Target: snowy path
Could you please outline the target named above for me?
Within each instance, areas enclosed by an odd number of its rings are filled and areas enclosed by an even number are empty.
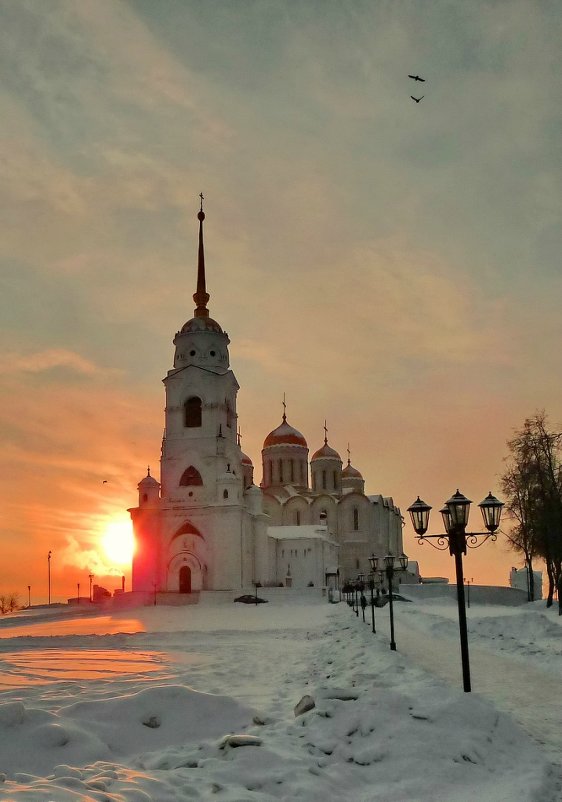
[[[73,636],[64,625],[53,638],[43,635],[43,622],[27,623],[0,640],[0,664],[16,681],[0,695],[0,802],[184,802],[188,799],[231,802],[471,802],[475,797],[490,802],[554,802],[559,799],[543,748],[478,694],[459,693],[458,643],[451,637],[453,622],[422,608],[397,611],[398,652],[390,652],[384,631],[388,618],[386,609],[378,616],[380,633],[376,637],[346,606],[290,602],[258,608],[216,607],[139,610],[133,633],[116,633],[132,619],[118,615],[96,623],[97,634],[90,634],[91,620],[75,620]],[[559,662],[550,647],[552,634],[545,625],[538,647],[554,673]],[[317,706],[296,718],[292,707],[305,694],[312,694]],[[506,667],[492,661],[483,671],[504,673],[518,664],[505,657]],[[246,748],[231,748],[228,733],[244,734]],[[489,619],[480,636],[493,638],[497,621]],[[554,718],[545,725],[547,739],[556,725]],[[535,639],[539,617],[528,622]],[[452,687],[434,676],[444,672]],[[428,655],[428,641],[435,656]]]
[[[492,701],[499,710],[509,713],[539,745],[558,772],[560,791],[562,792],[562,668],[559,661],[555,667],[534,662],[532,657],[524,660],[497,653],[481,645],[481,638],[475,646],[469,635],[469,647],[472,691]],[[411,615],[409,610],[401,615],[404,608],[399,606],[396,618],[396,638],[398,651],[410,660],[431,673],[449,682],[453,687],[462,688],[462,677],[459,638],[435,634],[435,626],[429,631],[415,627],[415,623],[425,623]],[[378,619],[379,631],[388,635],[388,616],[383,614]]]

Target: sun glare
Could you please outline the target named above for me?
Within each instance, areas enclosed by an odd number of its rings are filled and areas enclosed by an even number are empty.
[[[131,562],[134,550],[134,539],[131,521],[124,519],[118,519],[108,522],[102,535],[101,544],[106,557],[114,563],[121,566],[130,564]]]

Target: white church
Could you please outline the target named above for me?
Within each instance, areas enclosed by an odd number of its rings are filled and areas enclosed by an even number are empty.
[[[200,591],[246,591],[254,586],[319,587],[341,583],[369,570],[368,556],[402,553],[402,515],[390,497],[365,494],[363,477],[348,459],[345,468],[339,453],[328,444],[326,424],[324,443],[310,458],[306,438],[287,422],[285,403],[281,424],[266,436],[262,451],[263,477],[260,486],[255,485],[253,461],[241,451],[237,425],[237,381],[230,367],[227,334],[209,314],[202,225],[205,218],[202,206],[198,214],[199,230],[197,285],[194,315],[176,334],[173,367],[163,380],[166,394],[165,425],[161,454],[160,483],[149,473],[140,481],[138,507],[130,509],[136,543],[132,572],[132,593],[166,595],[171,602],[196,601]]]

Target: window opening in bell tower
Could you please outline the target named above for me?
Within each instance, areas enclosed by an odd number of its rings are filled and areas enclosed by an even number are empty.
[[[189,397],[184,404],[184,422],[185,426],[190,428],[201,427],[202,423],[202,403],[200,397]]]
[[[189,466],[183,473],[179,483],[180,486],[199,486],[203,485],[203,481],[201,476],[198,470],[193,466]]]

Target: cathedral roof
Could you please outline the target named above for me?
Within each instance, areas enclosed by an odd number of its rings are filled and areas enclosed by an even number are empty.
[[[306,440],[300,432],[288,424],[285,414],[282,422],[278,427],[268,434],[263,445],[264,449],[272,446],[285,445],[294,445],[308,448]]]
[[[311,459],[311,462],[316,460],[323,459],[333,459],[337,460],[341,462],[341,458],[337,451],[331,447],[325,442],[323,446],[314,453]]]
[[[355,468],[351,465],[349,460],[347,466],[343,469],[342,474],[342,478],[358,478],[363,479],[362,474]]]

